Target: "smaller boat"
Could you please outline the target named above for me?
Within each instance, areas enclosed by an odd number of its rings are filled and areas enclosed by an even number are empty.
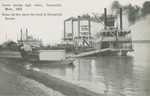
[[[65,50],[39,50],[38,53],[34,54],[28,54],[30,53],[22,54],[23,59],[32,63],[33,64],[38,64],[47,65],[54,64],[61,65],[65,65],[74,64],[72,63],[76,60],[73,58],[66,58],[66,54]]]

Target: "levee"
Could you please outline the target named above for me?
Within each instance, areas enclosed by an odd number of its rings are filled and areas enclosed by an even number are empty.
[[[7,58],[11,58],[22,59],[22,57],[20,53],[20,52],[7,51],[0,51],[0,57]]]

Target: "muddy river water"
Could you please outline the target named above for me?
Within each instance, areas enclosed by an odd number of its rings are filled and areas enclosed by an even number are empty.
[[[119,57],[117,56],[111,56],[91,57],[81,58],[77,59],[74,63],[75,66],[67,67],[43,67],[39,69],[43,72],[59,78],[72,83],[86,88],[97,93],[105,94],[107,96],[150,96],[150,43],[135,43],[134,46],[134,52],[128,54],[128,56]]]

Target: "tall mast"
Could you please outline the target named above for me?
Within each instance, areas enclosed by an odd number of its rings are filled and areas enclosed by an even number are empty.
[[[120,29],[122,32],[122,8],[120,8]]]
[[[104,26],[106,30],[107,24],[107,10],[108,9],[104,8],[104,17],[105,15],[104,22],[105,26]]]
[[[21,31],[20,29],[21,33],[20,39],[22,42],[22,28]]]

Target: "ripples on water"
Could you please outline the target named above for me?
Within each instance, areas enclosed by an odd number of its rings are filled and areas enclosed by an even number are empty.
[[[134,51],[133,53],[129,53],[128,56],[119,57],[117,56],[111,56],[105,57],[107,56],[99,57],[90,57],[77,59],[74,63],[75,67],[70,67],[72,66],[66,67],[46,67],[41,68],[41,71],[49,74],[67,81],[80,86],[85,87],[88,89],[98,93],[105,94],[107,95],[105,96],[150,96],[150,46],[149,42],[144,44],[140,43],[138,44],[134,44]]]

